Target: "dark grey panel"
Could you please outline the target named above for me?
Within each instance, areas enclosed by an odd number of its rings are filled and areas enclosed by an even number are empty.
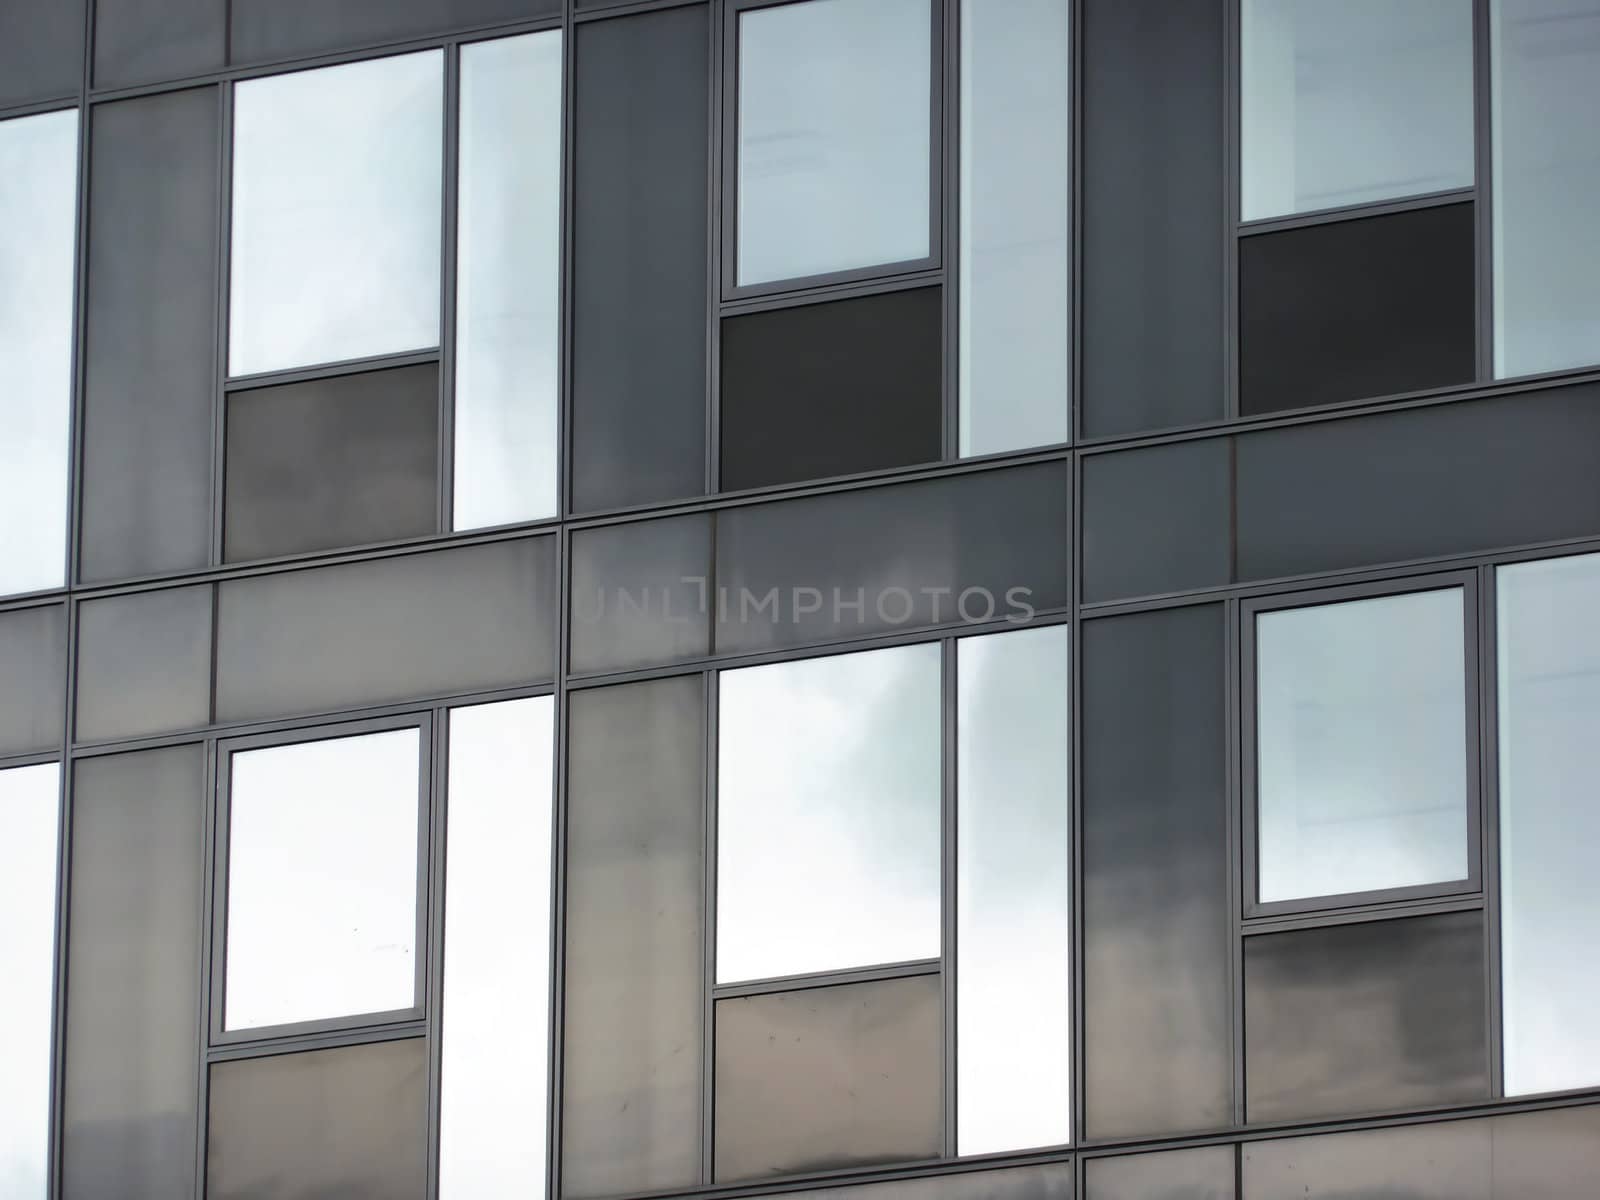
[[[438,365],[425,365],[235,392],[227,400],[225,530],[224,559],[238,561],[316,550],[361,545],[429,534],[438,530]]]
[[[62,1191],[65,1200],[174,1200],[193,1195],[197,1105],[197,1071],[203,895],[205,756],[198,745],[80,760],[74,768]]]
[[[209,722],[212,649],[212,586],[200,586],[111,597],[84,602],[79,609],[78,691],[76,697],[76,740],[108,740],[204,726]]]
[[[557,598],[554,538],[541,536],[229,581],[219,584],[215,717],[230,721],[462,693],[547,680],[553,676]]]
[[[1086,1163],[1085,1200],[1234,1200],[1236,1195],[1235,1151],[1233,1146],[1213,1146],[1185,1150],[1093,1159]]]
[[[1245,1047],[1247,1114],[1251,1121],[1362,1113],[1486,1098],[1488,1092],[1483,915],[1473,911],[1253,936],[1245,940]]]
[[[210,1069],[206,1200],[333,1200],[420,1200],[426,1193],[427,1123],[427,1042],[419,1038],[220,1063]]]
[[[1490,1200],[1498,1195],[1491,1185],[1491,1144],[1489,1122],[1474,1120],[1249,1143],[1242,1146],[1242,1200]],[[1526,1200],[1522,1192],[1510,1192],[1504,1200]]]
[[[1497,1117],[1490,1121],[1492,1140],[1492,1174],[1495,1200],[1565,1200],[1593,1189],[1593,1181],[1600,1177],[1600,1106],[1550,1110]]]
[[[694,5],[580,26],[574,34],[574,236],[572,469],[574,508],[589,511],[698,495],[704,491],[705,452],[709,89],[707,5]]]
[[[1587,384],[1241,435],[1237,447],[1238,574],[1244,581],[1600,534],[1600,386]]]
[[[85,0],[8,0],[0,6],[0,107],[77,95],[82,77],[85,22]]]
[[[1028,609],[1046,610],[1067,604],[1070,525],[1067,465],[1053,462],[723,510],[717,516],[718,609],[715,640],[717,653],[756,651],[970,619],[1026,618]]]
[[[66,610],[62,604],[0,612],[0,753],[20,753],[59,748],[63,736],[66,671]]]
[[[323,0],[231,0],[230,51],[232,62],[241,63],[305,55],[468,28],[482,24],[559,14],[561,0]]]
[[[575,532],[571,542],[571,667],[581,673],[640,668],[709,654],[713,519],[709,514],[693,514],[661,520],[601,527]]]
[[[1228,976],[1227,829],[1225,808],[1224,621],[1220,605],[1089,620],[1082,629],[1082,717],[1086,1130],[1094,1138],[1161,1134],[1230,1124],[1232,1090],[1231,1013]]]
[[[94,106],[92,126],[83,455],[81,577],[90,582],[201,567],[209,563],[215,378],[220,115],[217,90],[207,87]]]
[[[800,1191],[784,1193],[798,1200],[1073,1200],[1073,1165],[1069,1162],[1018,1168],[979,1170],[886,1181],[812,1191]]]
[[[1225,584],[1231,576],[1231,459],[1228,439],[1216,438],[1083,457],[1083,545],[1084,601],[1095,602]]]
[[[567,815],[567,870],[562,1193],[571,1198],[691,1187],[700,1181],[704,870],[705,700],[701,675],[575,692],[571,695]]]
[[[761,1179],[779,1174],[936,1157],[941,1149],[941,1006],[938,974],[721,1000],[716,1004],[715,1180]]]
[[[99,88],[129,86],[195,75],[219,69],[226,64],[226,0],[96,0],[94,30],[94,85]]]
[[[1086,0],[1082,12],[1083,114],[1083,390],[1080,413],[1082,435],[1092,438],[1223,418],[1223,130],[1224,2],[1218,0]]]

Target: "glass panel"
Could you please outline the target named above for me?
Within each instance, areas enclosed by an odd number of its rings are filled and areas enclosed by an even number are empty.
[[[604,526],[574,532],[571,541],[571,661],[574,672],[597,672],[647,667],[707,655],[710,651],[710,620],[713,520],[710,514],[689,514],[657,520]]]
[[[1465,880],[1469,876],[1466,703],[1463,590],[1452,588],[1261,613],[1256,616],[1258,900],[1263,903]]]
[[[932,643],[725,671],[719,680],[716,977],[720,983],[939,957],[940,950],[941,647]]]
[[[1492,1188],[1490,1122],[1471,1120],[1246,1143],[1242,1147],[1243,1194],[1249,1200],[1395,1200],[1490,1200],[1499,1195]],[[1508,1193],[1503,1200],[1532,1200],[1521,1193]]]
[[[0,770],[0,926],[0,957],[6,983],[0,991],[0,1194],[16,1200],[46,1200],[51,1114],[52,1034],[55,952],[56,872],[61,769],[56,763]]]
[[[235,85],[229,374],[236,376],[439,345],[443,53],[437,50],[243,81]]]
[[[334,5],[325,0],[230,0],[231,59],[238,62],[295,57],[416,37],[508,21],[558,14],[561,8],[560,0],[340,0]]]
[[[78,91],[83,74],[84,0],[8,0],[5,6],[6,36],[0,39],[0,107],[70,96]],[[2,177],[6,183],[17,177]]]
[[[96,0],[94,19],[94,85],[99,88],[130,86],[197,75],[220,69],[225,65],[226,5],[220,0]]]
[[[228,819],[226,990],[224,1028],[234,1030],[405,1009],[416,1005],[419,730],[407,729],[235,752],[231,755]]]
[[[65,607],[59,604],[0,613],[0,753],[25,753],[57,749],[62,741],[67,667]]]
[[[561,216],[562,50],[559,30],[462,46],[461,54],[455,415],[454,529],[465,529],[536,519],[556,515]]]
[[[960,454],[985,454],[1068,440],[1070,353],[1070,57],[1068,0],[964,0],[961,13],[960,347]]]
[[[202,1020],[199,979],[204,902],[205,756],[203,746],[196,745],[79,760],[74,769],[67,990],[63,1194],[73,1200],[179,1200],[193,1195],[197,1124],[196,1033]]]
[[[941,978],[936,974],[721,1000],[716,1005],[716,1077],[715,1180],[719,1182],[795,1172],[937,1157],[941,1144]]]
[[[1495,374],[1501,377],[1587,365],[1600,359],[1594,332],[1600,320],[1600,243],[1593,237],[1594,211],[1588,199],[1600,191],[1600,128],[1588,115],[1600,108],[1600,0],[1491,0],[1492,70]]]
[[[0,590],[0,594],[34,591],[63,585],[68,514],[68,465],[72,396],[78,118],[76,109],[0,121],[0,297],[0,363],[5,364],[6,386],[0,393]]]
[[[1572,1194],[1576,1180],[1593,1180],[1600,1171],[1600,1107],[1592,1104],[1585,1107],[1533,1111],[1496,1117],[1489,1122],[1493,1138],[1492,1173],[1495,1197],[1505,1200],[1562,1200]]]
[[[807,1191],[785,1192],[797,1200],[1072,1200],[1074,1164],[1067,1162],[1025,1167],[981,1170],[962,1173],[943,1173]]]
[[[1231,1146],[1214,1146],[1180,1151],[1091,1159],[1086,1164],[1086,1200],[1235,1200],[1235,1149]],[[1273,1193],[1261,1193],[1250,1200],[1265,1200]]]
[[[1069,627],[1059,625],[959,640],[957,644],[958,718],[957,912],[957,1152],[974,1155],[1071,1141],[1070,815],[1069,798]]]
[[[930,226],[931,122],[930,85],[932,20],[928,0],[810,0],[744,12],[739,15],[737,283],[746,285],[928,258],[932,252]]]
[[[203,586],[109,597],[80,604],[76,735],[79,740],[106,740],[200,727],[210,723],[213,587]]]
[[[1591,950],[1600,907],[1600,876],[1594,869],[1594,849],[1600,845],[1600,806],[1594,802],[1594,783],[1600,767],[1600,635],[1594,620],[1600,609],[1600,554],[1505,566],[1497,572],[1499,714],[1501,951],[1505,1091],[1510,1095],[1592,1086],[1600,1082],[1600,1029],[1594,1021],[1593,997],[1600,991],[1600,961]]]

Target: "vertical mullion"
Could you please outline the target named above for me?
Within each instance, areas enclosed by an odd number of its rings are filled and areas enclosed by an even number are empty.
[[[213,995],[214,961],[218,947],[216,925],[218,804],[221,764],[218,742],[215,737],[206,737],[202,748],[204,756],[202,818],[202,857],[200,944],[198,948],[200,1001],[198,1008],[200,1019],[196,1066],[198,1073],[195,1149],[196,1169],[194,1196],[204,1196],[208,1133],[209,1083],[208,1046],[214,1000]]]
[[[1239,417],[1240,354],[1239,339],[1239,237],[1241,140],[1240,127],[1240,90],[1242,69],[1240,59],[1240,0],[1220,0],[1224,8],[1223,29],[1223,191],[1223,320],[1222,324],[1224,379],[1223,383],[1224,419]]]
[[[1244,975],[1242,918],[1245,904],[1245,857],[1250,845],[1244,835],[1245,769],[1243,758],[1244,730],[1247,724],[1253,728],[1253,714],[1246,711],[1244,698],[1254,692],[1244,684],[1245,637],[1253,637],[1253,627],[1248,633],[1242,622],[1254,619],[1242,611],[1238,599],[1224,600],[1224,727],[1225,829],[1228,941],[1229,968],[1227,973],[1231,1039],[1229,1054],[1232,1081],[1231,1124],[1242,1127],[1246,1119]]]
[[[941,639],[940,709],[941,715],[941,988],[943,1019],[942,1051],[943,1055],[942,1083],[943,1153],[948,1158],[959,1154],[957,1090],[959,1086],[958,983],[959,955],[957,886],[959,866],[958,755],[957,726],[959,709],[958,644],[955,638]]]
[[[738,12],[712,7],[708,21],[709,55],[707,186],[708,233],[706,379],[706,409],[704,491],[713,496],[720,488],[720,381],[721,303],[726,290],[731,286],[734,255],[725,241],[724,214],[735,212],[736,164],[728,144],[736,120]]]
[[[1490,0],[1473,0],[1473,67],[1475,216],[1477,340],[1477,377],[1481,382],[1495,378],[1494,337],[1494,228],[1492,94],[1492,34]]]
[[[565,0],[562,7],[561,46],[561,125],[558,277],[559,292],[557,356],[558,397],[556,431],[557,519],[566,519],[573,511],[573,462],[570,445],[572,428],[575,265],[574,260],[575,228],[575,33],[576,27],[573,0]],[[557,723],[562,721],[558,710]]]
[[[443,109],[441,227],[439,401],[437,459],[439,489],[436,518],[438,532],[447,533],[453,529],[455,442],[454,410],[457,314],[456,307],[458,256],[461,77],[461,43],[453,41],[444,46]]]
[[[234,83],[225,81],[219,87],[220,120],[218,194],[219,211],[216,260],[216,353],[212,415],[213,450],[211,469],[212,536],[210,565],[222,564],[224,555],[225,437],[228,369],[232,240],[231,219],[234,118]]]
[[[545,1196],[551,1199],[560,1195],[563,1116],[565,1000],[565,905],[566,891],[568,772],[568,702],[571,694],[567,682],[567,649],[571,595],[569,572],[571,532],[564,524],[557,529],[558,571],[558,634],[553,691],[553,729],[550,866],[551,871],[547,1049],[546,1161]],[[563,62],[571,64],[572,22],[569,2],[563,32]]]
[[[1069,5],[1068,28],[1069,111],[1067,124],[1069,143],[1069,206],[1068,221],[1069,285],[1068,320],[1069,356],[1067,410],[1067,441],[1075,445],[1081,437],[1080,401],[1083,377],[1083,203],[1083,83],[1085,58],[1083,52],[1083,0],[1067,0]]]
[[[431,885],[425,892],[427,908],[427,938],[419,957],[425,954],[426,970],[424,988],[417,1001],[423,1006],[428,1067],[426,1153],[426,1193],[430,1198],[439,1196],[440,1176],[442,1093],[442,1030],[445,944],[444,935],[448,806],[449,734],[449,710],[441,706],[433,709],[430,727],[431,757],[426,805],[428,838],[421,858]]]
[[[715,1153],[715,1008],[717,912],[716,904],[719,714],[719,672],[707,671],[704,676],[705,715],[704,770],[705,797],[703,843],[705,847],[702,956],[703,964],[702,1083],[701,1114],[701,1183],[708,1184],[714,1181]]]
[[[1082,464],[1075,452],[1069,457],[1070,537],[1068,702],[1068,792],[1070,845],[1068,849],[1069,877],[1069,995],[1071,1004],[1069,1042],[1069,1090],[1072,1108],[1069,1129],[1073,1144],[1081,1144],[1086,1138],[1087,1079],[1086,1072],[1086,973],[1084,963],[1085,932],[1083,743],[1081,724],[1083,691],[1082,670],[1083,653],[1082,620]]]
[[[1478,567],[1478,626],[1475,650],[1478,657],[1479,702],[1478,733],[1480,865],[1486,940],[1486,986],[1490,1095],[1496,1097],[1504,1095],[1503,991],[1500,878],[1499,681],[1496,567]]]
[[[961,458],[960,433],[961,406],[971,399],[960,394],[960,333],[962,321],[960,250],[962,148],[960,142],[965,83],[961,71],[961,7],[972,0],[945,0],[943,27],[943,53],[941,58],[943,69],[943,121],[935,125],[944,142],[944,165],[933,196],[937,205],[942,189],[942,242],[944,335],[942,412],[943,416],[942,458],[947,461]]]

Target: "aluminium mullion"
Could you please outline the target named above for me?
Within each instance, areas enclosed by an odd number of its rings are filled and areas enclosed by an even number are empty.
[[[1079,1145],[1085,1140],[1087,1128],[1087,1022],[1085,948],[1087,944],[1085,920],[1086,909],[1083,758],[1083,646],[1081,614],[1082,594],[1082,473],[1076,456],[1069,457],[1069,511],[1068,664],[1067,694],[1068,704],[1066,801],[1068,806],[1068,964],[1069,1013],[1068,1086],[1071,1107],[1068,1128],[1070,1144]]]
[[[210,479],[211,521],[212,527],[208,566],[216,567],[224,562],[225,534],[224,513],[227,391],[230,342],[229,338],[232,236],[231,216],[234,119],[234,90],[231,81],[218,86],[218,103],[220,108],[218,160],[218,213],[215,270],[215,333],[212,408],[212,447]]]
[[[1504,1032],[1504,997],[1501,872],[1499,696],[1498,568],[1487,565],[1478,568],[1480,624],[1477,645],[1480,678],[1478,767],[1480,774],[1480,805],[1479,822],[1482,850],[1482,871],[1485,936],[1486,991],[1490,1094],[1498,1098],[1505,1093]]]
[[[1069,211],[1067,215],[1068,235],[1068,311],[1067,442],[1075,445],[1082,435],[1082,414],[1080,405],[1084,376],[1084,227],[1083,223],[1084,161],[1084,80],[1085,72],[1083,0],[1068,0],[1068,131]]]
[[[1239,600],[1230,597],[1222,602],[1224,626],[1223,682],[1224,704],[1224,846],[1227,859],[1224,874],[1228,966],[1227,975],[1229,1094],[1230,1125],[1243,1126],[1246,1120],[1246,1090],[1243,931],[1245,856],[1251,840],[1244,836],[1243,817],[1246,767],[1242,759],[1246,725],[1253,725],[1253,712],[1245,709],[1243,616]]]
[[[963,316],[959,248],[962,155],[960,143],[960,118],[964,101],[961,67],[961,19],[964,7],[973,0],[948,0],[944,7],[942,50],[936,61],[942,68],[945,96],[950,99],[935,127],[943,143],[943,167],[934,195],[942,198],[943,224],[939,228],[943,268],[941,380],[941,461],[960,459],[960,408],[971,399],[962,394],[960,384],[960,329]]]
[[[551,806],[550,844],[549,955],[547,962],[547,1028],[545,1196],[551,1200],[560,1195],[563,1130],[566,931],[567,840],[569,695],[566,685],[566,652],[570,607],[570,536],[564,527],[558,535],[559,587],[558,636],[553,695]],[[564,54],[570,54],[571,26],[570,20],[564,36]]]
[[[440,304],[437,435],[436,448],[436,531],[443,536],[454,531],[455,408],[459,207],[461,151],[460,122],[462,87],[461,46],[453,42],[443,47],[443,109],[441,189]]]
[[[941,1143],[944,1158],[954,1158],[959,1152],[958,1073],[959,1034],[958,1015],[959,997],[958,988],[960,965],[958,928],[959,750],[957,737],[959,714],[958,642],[953,636],[940,639],[940,836],[941,955],[936,966],[941,993]]]
[[[207,737],[202,741],[204,794],[201,802],[202,848],[201,892],[198,899],[200,944],[196,956],[199,970],[196,1041],[197,1105],[195,1139],[195,1197],[203,1197],[205,1192],[209,1132],[210,1016],[216,998],[213,993],[214,969],[217,945],[215,932],[219,917],[216,904],[218,860],[217,843],[217,822],[219,745],[216,737]]]
[[[565,520],[573,511],[573,461],[571,444],[574,426],[575,265],[576,189],[575,93],[576,29],[572,0],[563,0],[560,56],[561,66],[559,126],[558,272],[557,355],[556,453],[554,457],[556,476],[556,518]],[[552,1174],[549,1194],[556,1195]]]
[[[440,1179],[442,1091],[442,1034],[444,979],[446,946],[444,933],[447,874],[447,845],[450,709],[438,705],[432,709],[432,748],[427,825],[429,835],[425,850],[419,856],[423,872],[433,880],[426,904],[428,934],[425,951],[418,954],[419,962],[426,962],[423,992],[425,1056],[427,1066],[425,1147],[425,1191],[430,1200],[439,1197]]]
[[[1494,262],[1494,208],[1492,32],[1490,0],[1472,0],[1473,48],[1473,120],[1474,124],[1475,238],[1476,363],[1478,381],[1495,379]]]
[[[736,61],[737,47],[730,45],[724,31],[730,27],[719,9],[713,5],[708,22],[707,191],[706,353],[706,386],[703,478],[705,495],[715,495],[721,488],[721,359],[722,303],[727,253],[723,236],[724,213],[734,211],[729,190],[737,185],[725,168],[727,151],[724,142],[725,132],[737,117],[729,97],[737,90],[729,85],[729,62]],[[731,28],[737,28],[737,16]]]
[[[704,703],[705,731],[702,749],[704,789],[703,826],[702,972],[703,990],[701,1043],[701,1137],[700,1184],[709,1186],[715,1182],[715,1039],[716,994],[718,797],[720,677],[716,669],[704,672]]]
[[[1241,210],[1241,154],[1240,103],[1241,74],[1240,35],[1241,31],[1240,0],[1220,0],[1223,11],[1222,131],[1223,187],[1221,253],[1223,403],[1221,416],[1226,423],[1239,419],[1240,351],[1239,221]]]

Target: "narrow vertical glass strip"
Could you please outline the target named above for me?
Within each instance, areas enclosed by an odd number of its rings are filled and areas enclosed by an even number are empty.
[[[440,1197],[446,1199],[543,1194],[546,1159],[554,701],[547,696],[455,709],[450,714],[440,1137]]]
[[[562,43],[559,29],[464,46],[461,55],[455,416],[454,529],[467,529],[543,518],[557,514],[557,426],[559,375]]]
[[[958,734],[957,895],[957,1147],[962,1156],[1061,1144],[1071,1139],[1070,817],[1069,794],[1069,628],[1059,625],[961,639],[957,651]]]
[[[1067,441],[1070,362],[1070,61],[1068,0],[966,0],[961,18],[959,343],[960,451],[963,457]]]

